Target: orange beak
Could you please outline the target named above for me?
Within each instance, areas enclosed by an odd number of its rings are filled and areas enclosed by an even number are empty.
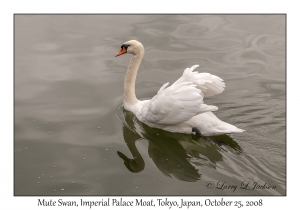
[[[114,56],[116,57],[121,55],[127,53],[127,50],[125,48],[121,48],[121,50]]]

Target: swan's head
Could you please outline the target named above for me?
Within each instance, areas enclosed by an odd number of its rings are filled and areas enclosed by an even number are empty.
[[[136,40],[132,40],[128,41],[123,44],[122,43],[121,50],[114,56],[116,57],[121,55],[127,53],[135,55],[140,54],[144,52],[144,48],[142,44],[138,41]]]

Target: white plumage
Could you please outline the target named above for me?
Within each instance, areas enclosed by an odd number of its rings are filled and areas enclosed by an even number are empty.
[[[175,82],[172,85],[168,86],[169,83],[164,84],[159,90],[155,96],[150,100],[141,101],[136,98],[135,91],[135,81],[138,69],[144,54],[144,49],[142,44],[134,39],[122,44],[120,52],[116,56],[126,53],[133,54],[126,75],[124,85],[124,99],[123,97],[124,108],[129,111],[133,112],[140,121],[152,127],[158,128],[173,132],[184,133],[192,133],[192,128],[196,128],[200,130],[201,134],[206,136],[237,132],[243,132],[244,130],[240,129],[217,118],[212,112],[219,109],[215,106],[204,104],[203,98],[215,95],[223,92],[225,85],[222,79],[214,75],[207,73],[198,73],[195,69],[199,66],[197,65],[185,69],[182,76]]]
[[[172,125],[178,124],[184,122],[188,120],[194,116],[200,111],[203,104],[203,98],[200,90],[195,87],[197,86],[190,82],[184,82],[182,83],[174,84],[169,87],[165,88],[168,83],[162,86],[157,95],[150,100],[143,104],[140,115],[141,115],[140,121],[159,124]]]
[[[203,97],[207,97],[215,95],[223,92],[225,87],[225,85],[222,79],[214,75],[212,75],[208,73],[198,73],[197,71],[193,71],[200,65],[195,65],[190,68],[186,68],[184,71],[183,75],[173,84],[176,84],[181,83],[187,81],[191,82],[196,85],[197,85],[197,88],[201,90],[201,93]]]

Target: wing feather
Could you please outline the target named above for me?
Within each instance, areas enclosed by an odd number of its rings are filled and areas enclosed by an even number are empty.
[[[196,71],[193,71],[200,65],[195,65],[190,68],[186,68],[183,73],[182,77],[181,77],[172,85],[175,85],[186,82],[191,82],[197,86],[197,88],[201,90],[202,92],[203,97],[207,97],[215,95],[223,92],[225,87],[225,85],[222,79],[217,76],[213,75],[209,73],[200,73]]]
[[[183,82],[167,87],[168,83],[164,84],[159,90],[156,96],[155,96],[144,105],[141,111],[143,121],[158,124],[162,124],[169,125],[178,124],[186,121],[190,119],[197,114],[218,109],[214,106],[210,106],[203,103],[203,97],[200,90],[198,89],[196,85],[191,82]]]

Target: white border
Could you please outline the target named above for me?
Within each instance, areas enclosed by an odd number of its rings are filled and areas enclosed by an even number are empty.
[[[299,143],[296,132],[298,125],[298,104],[296,100],[299,97],[297,83],[299,68],[299,55],[297,54],[299,50],[299,16],[298,7],[295,1],[280,1],[268,0],[263,1],[259,0],[245,1],[236,0],[232,1],[217,0],[209,0],[203,1],[195,0],[173,1],[151,0],[151,1],[131,0],[122,0],[104,1],[100,0],[84,1],[72,0],[65,1],[59,0],[44,1],[30,0],[24,1],[18,0],[12,1],[4,0],[1,4],[1,31],[0,35],[1,51],[1,89],[1,118],[2,150],[0,154],[2,186],[1,192],[0,203],[1,208],[6,209],[44,209],[50,207],[37,207],[37,201],[38,197],[14,197],[13,194],[13,93],[13,14],[16,13],[287,13],[287,29],[288,33],[287,38],[287,67],[288,69],[287,74],[289,103],[287,105],[287,117],[289,120],[287,138],[288,163],[287,172],[287,197],[262,197],[265,206],[261,209],[273,207],[284,208],[287,206],[297,206],[297,191],[299,186],[297,177],[298,160],[296,156]],[[261,197],[229,197],[225,196],[224,199],[229,200],[256,200]],[[203,201],[209,197],[196,197],[196,199]],[[81,197],[63,197],[70,199],[79,200]],[[180,197],[170,197],[171,199],[180,201]],[[100,197],[84,197],[97,200]],[[126,199],[134,199],[134,197],[126,197]],[[193,197],[184,197],[187,199],[193,199]],[[213,197],[220,200],[222,197]],[[160,198],[165,197],[153,197],[153,199]],[[59,197],[53,197],[53,199],[59,199]],[[138,206],[132,209],[140,209]],[[52,197],[46,197],[48,200]],[[93,209],[99,209],[98,206]]]

